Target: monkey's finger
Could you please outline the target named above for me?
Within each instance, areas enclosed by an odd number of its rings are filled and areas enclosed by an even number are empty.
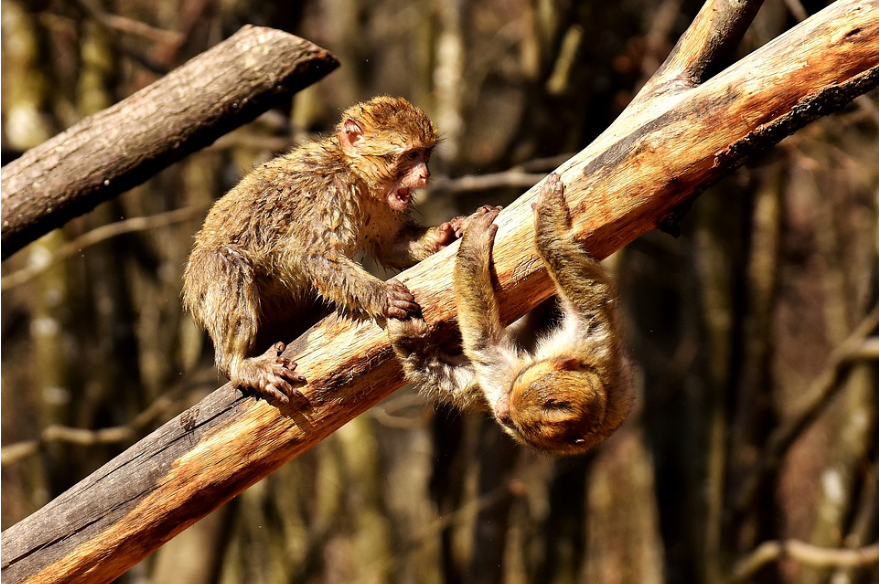
[[[437,242],[441,245],[446,246],[461,236],[459,234],[461,230],[460,223],[455,223],[454,220],[449,222],[445,222],[438,226],[438,232],[436,235]]]
[[[487,237],[490,243],[494,244],[495,237],[498,231],[498,225],[494,224],[488,225],[487,233]]]
[[[396,299],[390,303],[389,308],[402,311],[406,314],[401,318],[406,318],[406,316],[416,314],[420,311],[420,306],[413,300]]]
[[[387,293],[388,302],[393,303],[397,301],[414,302],[414,297],[406,285],[395,279],[393,279],[388,282]]]
[[[484,231],[489,229],[492,225],[499,212],[499,209],[492,209],[479,216],[475,218],[473,226],[480,230]]]
[[[298,384],[305,384],[307,381],[304,375],[292,369],[285,369],[281,374],[282,377],[288,381]]]
[[[387,310],[387,317],[389,318],[402,320],[408,318],[409,314],[408,310],[404,309],[394,306],[389,306]]]
[[[282,404],[289,404],[289,397],[276,386],[275,383],[268,383],[263,388],[263,392],[269,396],[272,400]]]
[[[388,287],[393,288],[404,291],[408,293],[409,291],[407,286],[400,280],[396,278],[389,279],[387,282]]]

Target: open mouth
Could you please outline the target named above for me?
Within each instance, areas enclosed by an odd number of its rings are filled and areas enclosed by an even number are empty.
[[[395,200],[399,206],[403,207],[408,206],[411,198],[412,190],[411,188],[401,188],[396,190],[392,196]]]

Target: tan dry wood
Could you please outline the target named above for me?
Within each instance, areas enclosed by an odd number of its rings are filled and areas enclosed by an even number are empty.
[[[253,119],[286,96],[316,82],[338,66],[337,60],[325,50],[301,38],[270,28],[245,26],[234,35],[119,103],[85,119],[67,130],[25,153],[2,168],[2,258],[6,258],[48,231],[143,182],[165,167],[210,144],[220,136]]]
[[[349,323],[331,316],[311,329],[288,348],[309,380],[304,400],[281,409],[242,395],[227,385],[165,425],[40,510],[3,533],[3,582],[109,582],[190,524],[300,454],[401,386],[404,382],[383,330],[371,323]],[[879,83],[879,1],[841,0],[701,85],[680,82],[678,92],[665,91],[655,102],[645,95],[589,147],[559,168],[574,212],[578,239],[601,258],[654,227],[674,209],[746,159],[811,120],[837,108]],[[552,293],[551,284],[532,249],[532,222],[530,206],[539,184],[501,213],[494,262],[505,321],[512,321]],[[449,285],[456,244],[401,274],[439,334],[449,334],[454,323],[454,304]],[[695,27],[720,7],[734,5],[710,0],[696,19]]]

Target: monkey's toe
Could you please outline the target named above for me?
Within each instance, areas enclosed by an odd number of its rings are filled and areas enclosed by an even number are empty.
[[[235,386],[252,388],[271,401],[283,404],[290,403],[290,398],[303,396],[294,386],[306,383],[306,378],[300,373],[296,371],[297,363],[279,355],[284,349],[284,343],[276,343],[261,356],[245,360],[235,375]]]
[[[417,314],[420,310],[420,306],[415,301],[414,297],[409,290],[403,283],[396,279],[393,279],[387,282],[387,305],[385,311],[387,318],[404,319],[413,314]]]
[[[290,400],[286,393],[279,388],[272,384],[268,384],[262,388],[262,393],[271,399],[271,400],[284,405],[288,404]]]
[[[564,197],[565,187],[561,180],[560,174],[552,173],[546,179],[541,187],[536,204],[539,207],[562,204],[566,205]]]

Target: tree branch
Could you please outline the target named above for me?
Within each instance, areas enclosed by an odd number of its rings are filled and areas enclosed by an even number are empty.
[[[804,564],[821,568],[843,568],[864,567],[879,563],[879,542],[859,548],[828,548],[820,547],[798,540],[786,540],[784,541],[768,541],[761,544],[752,552],[734,565],[731,581],[733,583],[746,581],[764,566],[783,557],[790,557]]]
[[[384,331],[371,322],[348,322],[332,314],[291,344],[288,351],[308,380],[301,400],[281,408],[242,395],[227,385],[171,421],[28,518],[3,532],[3,582],[109,582],[183,529],[313,445],[399,388],[404,381]],[[657,94],[654,101],[644,96],[586,149],[559,168],[573,214],[576,239],[601,258],[656,226],[677,207],[756,153],[817,116],[822,115],[879,83],[879,1],[840,0],[702,85]],[[493,257],[503,320],[510,323],[553,293],[553,287],[533,249],[531,204],[538,190],[536,185],[501,213]],[[449,284],[457,246],[453,245],[400,275],[420,303],[437,336],[452,334],[455,301]]]
[[[669,91],[674,92],[682,87],[691,87],[701,84],[714,72],[720,70],[735,49],[763,3],[763,0],[709,0],[698,13],[693,22],[677,43],[661,67],[645,85],[632,103],[639,103],[643,100],[655,101],[657,95]]]
[[[319,80],[338,66],[336,59],[326,51],[307,41],[274,29],[246,26],[233,36],[116,105],[86,119],[26,153],[2,168],[2,256],[4,260],[33,240],[103,202],[143,182],[165,167],[210,144],[220,136],[256,117],[280,99]]]
[[[24,267],[0,279],[0,292],[8,290],[12,288],[29,282],[62,261],[80,254],[83,249],[121,235],[134,232],[150,230],[189,220],[205,210],[203,205],[197,205],[181,208],[149,216],[136,217],[103,225],[92,230],[66,243],[55,253],[51,255],[41,255],[30,258],[30,262]]]
[[[752,506],[756,497],[773,473],[777,471],[782,459],[793,444],[819,415],[843,385],[852,363],[862,358],[861,352],[870,347],[864,341],[879,328],[879,304],[871,311],[843,342],[831,353],[828,362],[806,391],[797,412],[784,424],[774,429],[767,440],[757,465],[744,482],[733,506],[733,512],[742,513]]]

